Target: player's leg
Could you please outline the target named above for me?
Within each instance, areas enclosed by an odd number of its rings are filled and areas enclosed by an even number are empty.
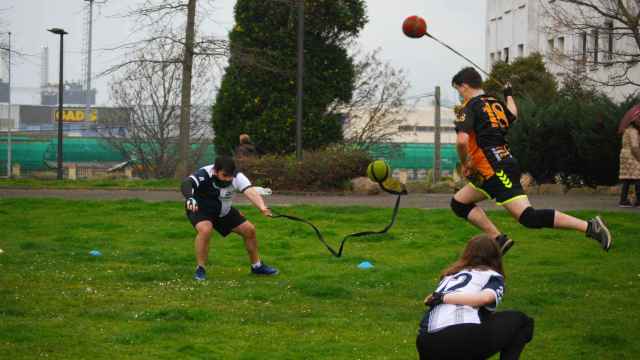
[[[553,209],[536,209],[532,207],[527,196],[518,196],[518,197],[500,204],[509,211],[509,213],[525,227],[537,229],[546,228],[569,229],[579,231],[594,239],[599,242],[604,250],[608,251],[612,243],[611,235],[603,220],[598,216],[587,221],[582,220]]]
[[[197,264],[195,279],[201,281],[206,279],[205,269],[208,259],[209,244],[213,227],[212,222],[208,220],[198,221],[194,226],[197,232],[194,244]]]
[[[487,358],[499,351],[501,360],[519,359],[520,355],[524,349],[525,345],[532,340],[534,329],[534,320],[523,313],[518,311],[502,311],[496,313],[490,314],[483,319],[480,329],[477,329],[477,336],[481,342],[483,348],[477,354],[481,358]]]
[[[443,329],[434,333],[426,333],[421,330],[416,340],[416,347],[419,355],[419,359],[449,359],[453,360],[462,359],[476,359],[473,355],[475,353],[485,345],[478,342],[478,334],[481,327],[479,324],[458,324]]]
[[[219,230],[222,233],[228,233],[229,230],[239,235],[243,238],[248,255],[250,260],[252,273],[258,275],[274,275],[278,274],[278,270],[265,264],[265,263],[261,261],[258,251],[258,246],[256,228],[250,221],[246,220],[242,214],[236,209],[232,207],[228,215],[221,219],[222,224]]]
[[[470,184],[467,184],[454,195],[451,202],[451,207],[453,211],[457,216],[467,220],[475,226],[494,239],[501,233],[488,217],[482,208],[476,206],[476,203],[489,198],[489,195]]]
[[[233,229],[233,232],[238,234],[243,238],[245,245],[251,264],[257,264],[260,260],[258,249],[257,239],[255,226],[249,221],[245,221],[245,222],[238,226]]]

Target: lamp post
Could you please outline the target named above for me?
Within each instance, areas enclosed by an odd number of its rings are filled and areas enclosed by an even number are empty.
[[[10,178],[12,177],[12,124],[13,124],[11,115],[11,37],[12,33],[8,31],[8,90],[9,94],[8,101],[8,114],[7,143],[7,177]]]
[[[298,161],[301,161],[303,157],[302,131],[303,125],[303,103],[304,93],[303,89],[304,67],[304,0],[298,0],[298,16],[297,39],[297,96],[296,119],[296,157]]]
[[[69,34],[64,29],[58,28],[52,28],[47,30],[52,33],[60,36],[60,56],[59,79],[58,110],[58,114],[57,118],[58,122],[58,136],[57,159],[57,179],[62,181],[63,177],[63,103],[63,93],[64,89],[63,80],[63,71],[64,35]]]

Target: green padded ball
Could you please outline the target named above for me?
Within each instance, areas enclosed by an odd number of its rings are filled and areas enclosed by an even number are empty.
[[[380,183],[384,182],[390,175],[390,168],[384,160],[376,160],[369,164],[367,171],[367,175],[372,181]]]

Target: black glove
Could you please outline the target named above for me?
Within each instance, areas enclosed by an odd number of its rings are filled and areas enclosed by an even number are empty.
[[[444,295],[443,293],[437,292],[433,292],[429,298],[425,301],[425,305],[430,307],[434,307],[443,303]]]
[[[512,86],[510,82],[508,82],[504,85],[503,90],[503,94],[505,99],[506,99],[513,96],[513,90]]]

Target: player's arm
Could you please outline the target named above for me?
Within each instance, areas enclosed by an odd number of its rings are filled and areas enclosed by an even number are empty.
[[[181,184],[181,192],[184,197],[186,202],[186,206],[187,210],[191,211],[196,212],[198,211],[198,207],[197,202],[194,197],[194,193],[199,184],[197,180],[193,175],[189,177],[185,178]]]
[[[496,297],[495,292],[489,289],[485,289],[477,293],[464,293],[460,292],[445,294],[443,297],[443,304],[466,305],[474,307],[479,307],[486,306],[492,304],[496,302]]]
[[[238,173],[234,178],[233,185],[236,189],[238,191],[242,192],[249,201],[266,216],[272,216],[271,211],[267,207],[262,197],[258,192],[252,185],[248,178],[242,173]]]
[[[441,304],[464,305],[475,307],[480,307],[495,304],[497,300],[496,294],[493,290],[485,289],[477,293],[466,293],[458,292],[445,294],[436,292],[429,295],[424,302],[427,306],[435,306]]]
[[[243,192],[245,196],[255,207],[261,211],[263,215],[268,216],[272,216],[271,211],[267,208],[263,199],[261,195],[257,191],[255,187],[249,187]]]
[[[518,110],[513,95],[513,90],[510,82],[507,82],[503,88],[503,92],[507,108],[511,114],[512,114],[514,119],[517,118],[518,114]]]
[[[468,163],[470,159],[468,148],[469,139],[469,135],[463,131],[459,131],[457,134],[456,147],[460,162],[464,165]]]

